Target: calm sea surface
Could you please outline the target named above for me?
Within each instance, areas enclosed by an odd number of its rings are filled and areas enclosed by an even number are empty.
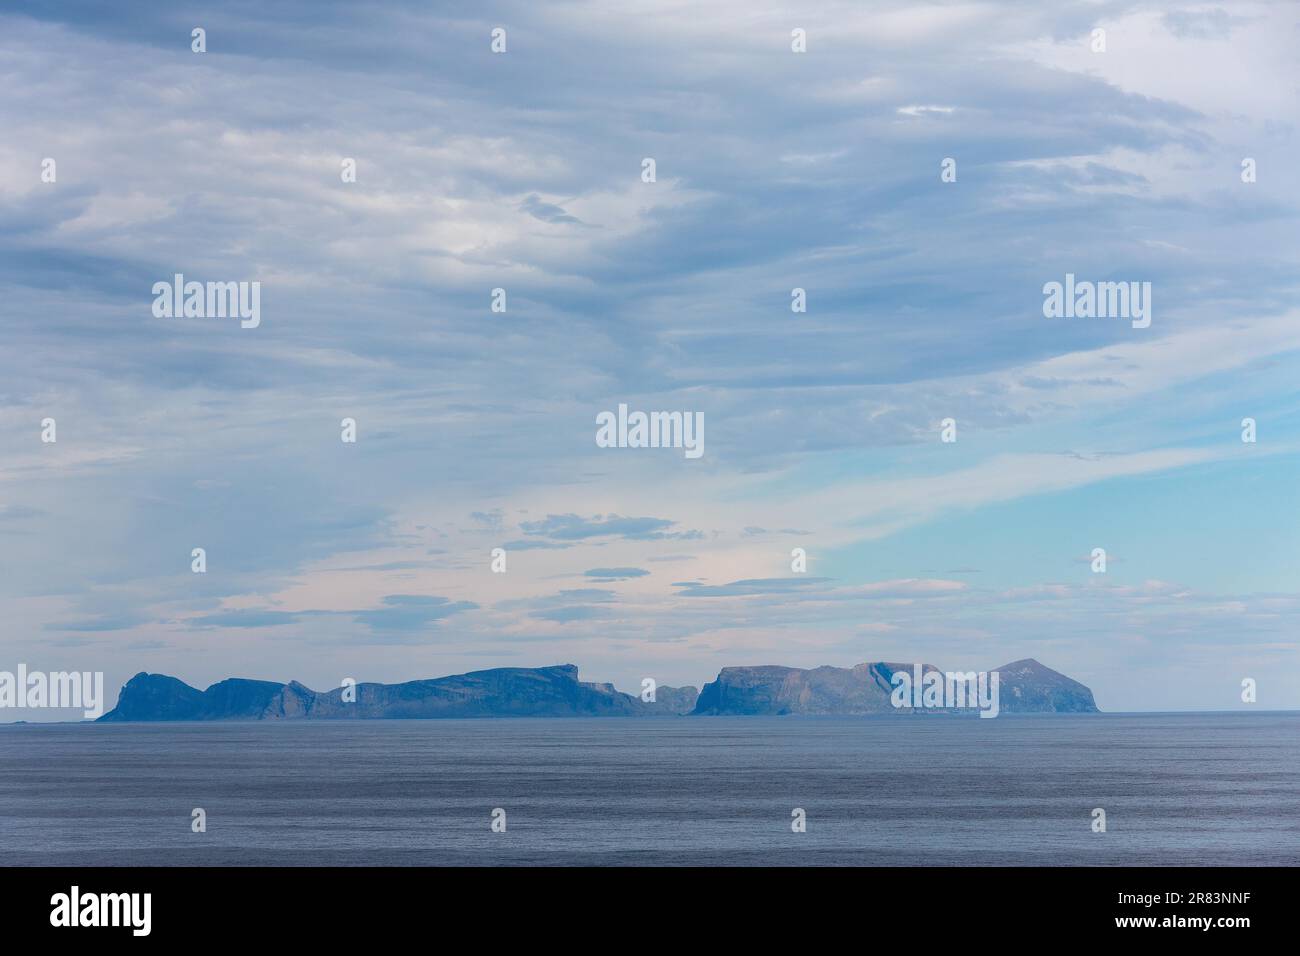
[[[287,865],[336,864],[1138,864],[1207,865],[1300,864],[1300,714],[999,717],[994,720],[943,718],[754,718],[459,720],[288,723],[0,726],[0,864]],[[191,833],[191,810],[199,806],[207,813],[207,833]],[[1107,811],[1107,833],[1090,830],[1094,807]],[[491,811],[506,810],[507,832],[491,833]],[[791,832],[791,810],[806,810],[807,832]]]

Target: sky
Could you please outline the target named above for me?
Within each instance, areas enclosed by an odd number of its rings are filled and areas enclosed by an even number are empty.
[[[701,686],[727,665],[845,666],[881,659],[985,670],[1029,656],[1088,685],[1105,711],[1300,708],[1300,393],[1299,7],[1291,3],[647,3],[8,3],[0,14],[0,669],[103,671],[109,699],[137,671],[172,674],[200,688],[231,675],[335,687],[344,679],[392,682],[494,667],[577,663],[585,680]],[[152,287],[179,273],[196,282],[260,282],[260,325],[217,316],[156,317]],[[704,452],[597,445],[597,415],[628,409],[703,414]],[[1045,283],[1150,282],[1151,320],[1044,316]]]

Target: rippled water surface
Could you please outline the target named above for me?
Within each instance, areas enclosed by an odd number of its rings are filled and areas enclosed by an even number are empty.
[[[1300,864],[1300,714],[949,718],[697,718],[0,726],[0,862],[11,864],[860,864]],[[191,833],[191,812],[206,810],[207,833]],[[807,832],[791,832],[792,809],[806,810]],[[1092,832],[1092,810],[1106,810],[1107,833]],[[491,812],[505,809],[507,832],[491,832]]]

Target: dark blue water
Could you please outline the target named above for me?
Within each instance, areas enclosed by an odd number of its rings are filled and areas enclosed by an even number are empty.
[[[779,864],[1292,864],[1300,864],[1300,714],[1001,717],[997,718],[708,718],[0,726],[0,864]],[[207,812],[207,833],[191,833],[191,810]],[[1093,833],[1091,810],[1106,809],[1107,833]],[[491,810],[506,810],[507,832],[491,832]],[[791,810],[807,812],[807,832],[791,832]]]

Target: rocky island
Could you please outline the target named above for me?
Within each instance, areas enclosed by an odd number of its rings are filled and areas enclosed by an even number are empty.
[[[577,666],[569,664],[538,668],[498,668],[439,678],[394,684],[362,683],[321,692],[294,681],[286,683],[230,677],[201,691],[174,677],[140,672],[123,685],[116,708],[99,718],[102,722],[600,716],[656,717],[690,715],[859,715],[913,712],[914,708],[893,706],[890,694],[894,674],[916,667],[926,673],[937,673],[933,666],[879,662],[847,668],[823,667],[807,670],[781,666],[727,667],[700,692],[693,687],[657,687],[653,703],[615,689],[611,684],[580,681]],[[1098,711],[1089,688],[1030,659],[999,668],[1001,711],[1017,713],[1094,713]]]
[[[724,667],[716,680],[705,685],[692,712],[696,714],[775,715],[795,714],[818,715],[857,715],[916,712],[927,708],[897,706],[891,698],[896,688],[896,675],[929,674],[941,679],[947,675],[930,664],[876,662],[860,664],[852,668],[822,667],[808,670],[782,666]],[[1003,713],[1098,713],[1091,689],[1029,658],[998,667],[998,709]],[[975,709],[940,707],[934,709],[945,712]]]

